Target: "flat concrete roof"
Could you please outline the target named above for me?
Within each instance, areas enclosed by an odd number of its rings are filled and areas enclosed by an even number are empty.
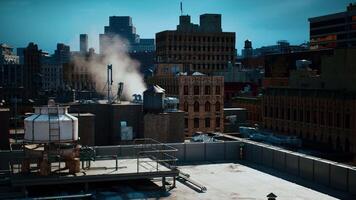
[[[168,199],[177,199],[181,198],[188,199],[258,199],[265,200],[267,195],[272,192],[279,197],[276,199],[292,199],[309,200],[321,199],[325,200],[337,198],[314,190],[275,176],[238,163],[205,163],[207,164],[179,166],[179,169],[185,173],[190,174],[190,178],[199,183],[207,188],[206,193],[199,193],[193,190],[179,182],[177,182],[177,188],[170,191],[171,195],[166,198]]]

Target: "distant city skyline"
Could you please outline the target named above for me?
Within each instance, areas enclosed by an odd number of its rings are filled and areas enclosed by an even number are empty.
[[[86,1],[82,0],[74,1],[65,0],[61,1],[25,0],[0,0],[0,22],[1,26],[0,43],[5,43],[15,48],[24,47],[30,42],[35,42],[42,50],[53,53],[57,43],[64,43],[70,45],[71,50],[79,50],[79,34],[86,32],[89,36],[89,47],[93,47],[99,53],[99,34],[104,32],[104,26],[108,25],[110,16],[131,16],[141,38],[154,38],[157,32],[175,29],[179,19],[180,11],[180,0],[162,0],[120,1],[109,0],[104,2],[98,1]],[[266,1],[262,0],[238,1],[234,0],[208,0],[203,2],[191,0],[183,0],[183,14],[190,14],[193,23],[199,23],[199,15],[206,13],[213,13],[222,14],[222,27],[224,31],[236,32],[237,47],[239,54],[246,39],[252,40],[254,48],[274,44],[279,40],[287,40],[292,44],[299,44],[309,40],[309,27],[308,18],[323,15],[344,11],[351,0],[287,0],[283,1],[277,0]]]

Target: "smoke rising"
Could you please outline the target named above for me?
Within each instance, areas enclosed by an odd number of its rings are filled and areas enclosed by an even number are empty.
[[[119,81],[124,83],[123,95],[122,95],[124,99],[132,99],[133,94],[142,94],[146,87],[142,76],[139,71],[140,64],[138,61],[131,59],[128,53],[129,43],[125,40],[116,36],[114,37],[102,37],[103,51],[97,56],[89,56],[89,57],[82,55],[74,56],[74,66],[83,66],[87,68],[88,72],[95,83],[95,87],[96,91],[106,96],[107,72],[107,65],[112,64],[112,70],[113,78],[112,93],[114,97],[117,92]]]

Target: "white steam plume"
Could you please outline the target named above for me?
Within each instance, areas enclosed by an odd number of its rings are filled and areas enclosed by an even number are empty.
[[[85,66],[93,79],[95,83],[96,91],[106,96],[106,90],[104,90],[107,80],[107,65],[111,64],[112,66],[113,77],[112,94],[116,95],[117,90],[119,81],[124,83],[123,96],[126,99],[131,99],[133,94],[142,94],[146,87],[142,76],[139,71],[140,64],[138,61],[131,59],[128,53],[128,49],[129,47],[128,42],[116,36],[114,37],[107,37],[103,38],[104,50],[99,57],[92,57],[88,59],[82,55],[74,57],[74,66]]]

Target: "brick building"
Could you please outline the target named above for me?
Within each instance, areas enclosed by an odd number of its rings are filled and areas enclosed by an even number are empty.
[[[315,89],[269,88],[266,92],[263,101],[262,109],[264,128],[270,129],[277,132],[296,135],[300,136],[302,139],[327,144],[335,149],[356,153],[356,94],[350,92]]]
[[[317,77],[315,71],[308,69],[299,69],[291,74],[289,87],[273,87],[267,88],[262,100],[262,117],[264,128],[270,129],[276,132],[301,136],[302,139],[325,145],[336,150],[347,152],[356,153],[356,90],[354,82],[356,79],[356,48],[351,48],[347,49],[336,49],[332,55],[327,55],[322,58],[321,65],[321,75]]]
[[[173,96],[179,98],[179,110],[185,111],[184,126],[185,124],[185,133],[187,137],[198,131],[205,132],[211,132],[216,131],[223,132],[224,128],[223,123],[224,81],[222,76],[212,76],[200,75],[194,74],[196,75],[188,75],[172,76],[168,75],[164,76],[155,76],[149,80],[149,83],[153,83],[158,85],[165,89],[167,96]]]
[[[234,97],[232,100],[232,107],[239,108],[245,108],[247,111],[247,123],[251,124],[249,125],[260,124],[258,125],[262,124],[262,110],[261,106],[262,100],[260,97]]]
[[[156,34],[156,50],[157,62],[190,64],[190,71],[198,71],[206,74],[210,74],[215,71],[222,71],[226,70],[229,63],[235,63],[236,54],[235,43],[235,32],[222,32],[221,23],[221,15],[215,14],[205,14],[200,16],[200,25],[190,23],[190,16],[180,16],[180,23],[177,27],[177,30],[169,30],[160,32]]]

